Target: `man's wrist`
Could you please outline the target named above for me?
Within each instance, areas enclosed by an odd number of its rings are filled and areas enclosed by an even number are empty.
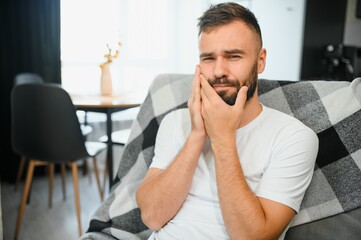
[[[207,137],[207,133],[206,135],[205,130],[204,132],[193,130],[192,129],[189,135],[188,140],[192,142],[201,144],[203,146],[204,143]]]
[[[226,134],[219,136],[215,136],[210,138],[211,146],[213,150],[214,153],[220,152],[218,153],[233,152],[236,148],[236,134],[234,133],[231,134]]]

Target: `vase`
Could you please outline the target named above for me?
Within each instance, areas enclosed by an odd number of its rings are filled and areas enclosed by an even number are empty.
[[[101,70],[101,94],[105,96],[109,96],[112,95],[112,82],[110,68],[110,63],[105,63],[100,66]]]

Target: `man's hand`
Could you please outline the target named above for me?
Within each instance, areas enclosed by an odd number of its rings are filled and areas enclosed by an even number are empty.
[[[141,210],[142,219],[146,226],[155,231],[160,229],[176,215],[182,206],[189,193],[194,173],[198,163],[206,137],[207,137],[201,112],[200,81],[200,68],[198,65],[196,69],[190,98],[188,102],[189,110],[192,123],[192,129],[183,146],[167,169],[150,168],[142,183],[137,191],[136,197],[138,205]],[[163,121],[158,132],[156,145],[156,149],[160,148],[160,152],[173,151],[177,144],[174,139],[169,139],[166,132],[170,130],[163,125],[166,120]],[[167,126],[172,123],[166,123]],[[164,159],[166,162],[170,159]]]
[[[229,138],[230,135],[235,137],[235,133],[240,124],[244,110],[244,108],[246,101],[246,96],[248,88],[244,86],[239,90],[235,104],[231,106],[224,102],[223,100],[207,81],[203,75],[200,76],[201,84],[202,116],[204,120],[205,128],[208,136],[210,137],[211,141],[223,141],[223,138]]]
[[[201,86],[200,79],[201,74],[199,65],[197,65],[195,71],[194,77],[193,80],[192,89],[190,97],[188,101],[188,106],[190,114],[192,125],[192,132],[197,134],[205,139],[206,138],[206,134],[203,117],[202,116],[202,103],[200,90]]]
[[[236,143],[236,131],[244,121],[250,116],[245,116],[246,93],[248,89],[245,85],[239,90],[235,104],[231,106],[224,102],[223,100],[211,86],[205,78],[201,74],[201,84],[202,116],[204,121],[206,132],[210,139],[215,159],[216,178],[218,194],[223,219],[231,239],[275,239],[280,236],[293,217],[295,213],[293,209],[280,203],[265,198],[257,197],[250,188],[245,178],[238,154]]]

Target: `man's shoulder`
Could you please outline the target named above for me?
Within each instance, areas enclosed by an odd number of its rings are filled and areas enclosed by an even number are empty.
[[[178,120],[178,119],[180,120],[184,119],[182,120],[189,118],[189,112],[187,108],[182,108],[180,109],[176,109],[172,111],[171,111],[165,115],[163,120],[167,119]]]
[[[191,129],[191,122],[188,109],[186,108],[182,108],[184,109],[178,109],[170,112],[164,116],[164,117],[160,124],[158,134],[164,135],[169,137],[170,136],[174,136],[172,137],[177,138],[178,141],[184,141],[181,139],[185,139],[188,135]]]
[[[186,108],[180,108],[182,109],[177,109],[170,112],[165,115],[163,119],[161,124],[164,125],[179,125],[190,122],[190,118],[188,109]]]
[[[308,126],[300,120],[295,117],[275,109],[269,108],[267,107],[265,108],[267,117],[269,122],[273,127],[274,128],[278,128],[284,132],[288,132],[292,134],[296,131],[302,131],[309,135],[313,135],[316,136],[316,133]]]
[[[270,119],[274,124],[277,123],[281,124],[282,125],[294,124],[299,126],[302,127],[309,128],[309,127],[305,125],[305,124],[295,117],[286,113],[280,111],[272,108],[266,107],[264,107],[264,111],[266,112],[266,115],[269,121]]]
[[[318,140],[316,133],[309,127],[300,120],[295,117],[275,109],[270,108],[266,108],[267,115],[269,123],[274,129],[278,129],[282,134],[295,136],[294,137],[302,135],[313,141],[313,139],[316,143]]]

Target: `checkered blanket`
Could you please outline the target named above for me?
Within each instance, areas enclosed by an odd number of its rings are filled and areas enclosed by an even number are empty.
[[[341,213],[361,207],[361,81],[361,77],[351,82],[307,81],[298,82],[259,80],[259,90],[260,100],[264,105],[281,111],[296,117],[316,132],[319,138],[319,152],[317,157],[315,170],[311,184],[306,193],[299,213],[294,219],[292,226],[298,225]],[[150,232],[142,222],[135,198],[135,192],[146,173],[154,155],[154,149],[155,139],[159,125],[165,115],[176,109],[186,108],[192,81],[192,75],[159,75],[154,81],[133,125],[130,137],[124,150],[114,185],[109,196],[92,217],[88,231],[81,239],[147,239]]]

